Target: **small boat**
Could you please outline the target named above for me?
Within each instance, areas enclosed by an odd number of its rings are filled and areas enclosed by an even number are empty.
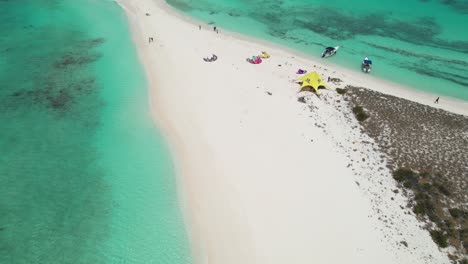
[[[341,47],[339,46],[335,46],[337,47],[326,47],[324,52],[323,52],[321,57],[323,58],[332,56],[332,55],[336,54],[337,50]]]
[[[363,72],[368,73],[370,73],[372,69],[372,62],[368,57],[364,57],[366,58],[362,61],[361,67]]]

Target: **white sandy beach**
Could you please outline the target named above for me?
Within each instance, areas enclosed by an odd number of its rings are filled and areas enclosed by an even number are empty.
[[[440,251],[415,217],[403,196],[393,192],[396,186],[377,147],[370,138],[361,134],[358,123],[333,88],[346,86],[329,84],[330,90],[321,90],[321,97],[306,92],[306,105],[297,101],[300,85],[290,82],[298,77],[294,72],[299,68],[318,71],[325,79],[329,76],[342,79],[347,84],[366,87],[431,105],[435,96],[417,92],[362,74],[307,58],[280,48],[221,31],[218,35],[206,24],[200,31],[197,23],[176,13],[162,1],[148,0],[118,0],[128,15],[138,52],[147,72],[153,116],[171,144],[178,172],[178,183],[195,263],[349,263],[354,264],[395,263],[450,263],[445,253]],[[468,116],[468,104],[453,100],[442,100],[438,107]],[[273,56],[257,66],[247,63],[244,59],[258,54],[265,49]],[[208,63],[201,59],[214,53],[218,56],[217,62]],[[154,37],[154,43],[148,43],[148,37]]]

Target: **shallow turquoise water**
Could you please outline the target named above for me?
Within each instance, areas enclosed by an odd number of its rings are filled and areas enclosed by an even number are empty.
[[[112,1],[98,0],[16,0],[0,2],[0,180],[0,263],[190,263],[188,243],[177,201],[174,173],[167,147],[150,119],[145,78],[129,35],[126,19],[121,9]]]
[[[439,95],[454,97],[468,101],[468,29],[468,1],[418,0],[375,1],[361,0],[349,1],[327,0],[273,0],[251,1],[227,0],[166,0],[169,4],[191,16],[221,28],[250,35],[271,41],[319,57],[324,47],[342,45],[337,55],[325,60],[356,70],[360,75],[360,62],[367,55],[374,61],[374,71],[370,74]]]

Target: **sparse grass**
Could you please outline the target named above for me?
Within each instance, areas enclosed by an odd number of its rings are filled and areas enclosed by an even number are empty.
[[[432,238],[437,245],[442,248],[446,248],[448,245],[447,237],[441,231],[433,230],[429,232]]]
[[[466,191],[466,183],[467,179],[466,163],[468,152],[467,138],[464,133],[468,130],[468,118],[411,102],[404,99],[381,94],[361,87],[353,87],[342,85],[336,86],[347,89],[347,93],[343,98],[350,103],[352,111],[353,106],[362,106],[371,117],[362,123],[361,129],[376,141],[379,147],[389,159],[387,167],[393,170],[403,167],[414,170],[418,181],[416,185],[402,177],[395,180],[402,193],[409,198],[409,206],[426,230],[439,230],[447,239],[447,243],[454,248],[445,252],[452,257],[453,264],[461,264],[468,251],[468,197]],[[464,214],[459,211],[449,209],[458,209],[463,210]]]
[[[440,231],[434,230],[430,231],[431,236],[435,243],[442,248],[448,247],[450,238],[451,243],[460,240],[466,249],[466,230],[462,229],[460,230],[456,228],[456,224],[463,220],[468,213],[458,208],[453,208],[449,209],[449,213],[454,218],[448,218],[446,214],[442,213],[444,208],[442,204],[437,203],[439,196],[443,195],[447,196],[451,194],[442,176],[438,175],[435,178],[433,174],[426,172],[418,173],[406,168],[399,168],[393,172],[393,178],[401,185],[410,190],[414,193],[413,202],[413,212],[420,217],[426,217],[435,224]]]
[[[433,186],[436,187],[439,192],[447,196],[450,196],[450,191],[443,185],[439,183],[434,183]]]
[[[357,119],[357,120],[361,122],[366,120],[369,116],[364,110],[362,106],[354,106],[352,110],[355,115]]]
[[[336,92],[341,95],[346,94],[348,90],[344,88],[336,88]]]

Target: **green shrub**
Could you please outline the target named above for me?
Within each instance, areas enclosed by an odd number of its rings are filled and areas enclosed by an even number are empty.
[[[337,93],[342,95],[343,94],[347,93],[347,89],[341,88],[336,88]]]
[[[428,217],[430,221],[432,221],[436,226],[440,227],[441,225],[441,220],[437,215],[435,212],[436,211],[429,211],[427,214]]]
[[[438,191],[446,196],[450,196],[451,193],[450,192],[445,186],[439,183],[433,183],[434,187],[436,187]]]
[[[433,184],[428,183],[424,183],[420,185],[420,189],[423,191],[427,192],[431,191],[433,186],[431,185]]]
[[[362,106],[355,106],[353,109],[353,113],[354,113],[358,121],[363,121],[370,117],[369,116],[364,110]]]
[[[419,203],[418,203],[414,206],[413,211],[414,213],[418,215],[424,215],[428,212],[427,211],[423,204]]]
[[[434,206],[431,200],[419,200],[421,201],[417,201],[417,202],[413,209],[414,213],[421,215],[428,215],[429,219],[434,222],[436,222],[438,221],[438,217],[435,215],[434,210]]]
[[[425,193],[421,192],[418,192],[415,196],[415,200],[417,201],[426,200],[430,200],[430,196]]]
[[[457,208],[453,208],[449,209],[449,211],[450,215],[454,218],[464,217],[466,213],[462,210]]]
[[[420,174],[421,177],[426,177],[430,175],[430,172],[426,171],[422,171]]]
[[[441,232],[436,230],[432,230],[431,232],[430,230],[430,234],[432,238],[437,245],[442,248],[446,248],[448,245],[447,237]]]
[[[418,184],[418,179],[416,173],[409,169],[404,168],[400,168],[393,172],[393,178],[397,181],[401,183],[407,188],[409,188],[414,189]]]
[[[397,181],[401,181],[406,178],[414,176],[415,174],[412,170],[404,168],[399,168],[393,173],[394,177]],[[400,179],[402,180],[399,180]]]

